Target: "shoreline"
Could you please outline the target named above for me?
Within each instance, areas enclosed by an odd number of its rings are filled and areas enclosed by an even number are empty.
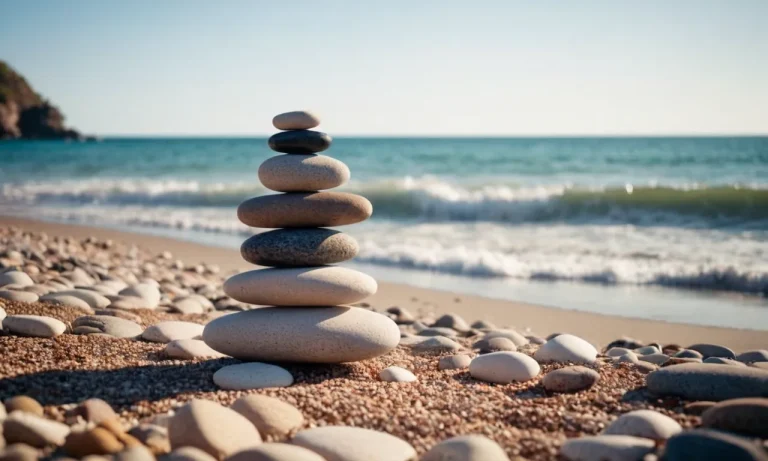
[[[709,343],[722,344],[737,350],[765,348],[766,331],[702,326],[599,314],[442,291],[380,281],[378,293],[365,301],[378,309],[398,306],[420,314],[455,313],[465,318],[491,321],[500,326],[513,326],[522,330],[528,329],[537,334],[548,334],[554,332],[571,333],[584,338],[601,347],[613,340],[626,336],[646,342],[657,341],[664,343],[675,342],[685,346],[696,343]],[[64,224],[5,216],[0,216],[0,226],[14,226],[27,230],[46,233],[50,236],[85,238],[90,236],[133,244],[154,252],[170,251],[177,258],[189,263],[205,263],[218,265],[224,273],[250,269],[254,267],[242,260],[237,250],[203,245],[174,239],[124,231],[70,224]]]

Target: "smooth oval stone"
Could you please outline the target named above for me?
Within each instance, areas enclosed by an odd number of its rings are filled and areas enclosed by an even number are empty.
[[[168,342],[164,351],[165,355],[170,358],[184,360],[191,360],[201,358],[220,358],[226,356],[218,352],[208,346],[204,341],[197,339],[181,339]]]
[[[682,431],[682,427],[673,419],[656,411],[643,409],[629,412],[622,415],[607,426],[603,433],[609,435],[627,435],[655,440],[664,440]]]
[[[25,395],[18,395],[5,400],[4,407],[7,411],[7,413],[11,413],[15,411],[21,411],[37,415],[43,417],[44,411],[42,405],[34,399]]]
[[[563,458],[573,461],[615,461],[642,460],[645,455],[652,452],[656,446],[653,440],[623,435],[599,435],[568,439],[562,444],[560,453]]]
[[[737,367],[729,365],[694,363],[686,363],[662,368],[648,375],[646,381],[648,389],[655,394],[679,396],[691,400],[705,400],[718,401],[746,397],[768,397],[768,371],[750,367]]]
[[[63,294],[60,292],[55,293],[50,293],[39,298],[39,301],[57,305],[76,308],[84,312],[91,313],[94,311],[87,302],[78,297],[67,294]]]
[[[664,461],[710,460],[745,461],[768,461],[768,456],[763,450],[750,440],[725,433],[708,429],[695,429],[681,433],[668,440],[664,452]]]
[[[688,347],[688,349],[696,351],[702,354],[704,359],[711,357],[718,357],[730,359],[735,359],[735,355],[734,351],[727,347],[713,344],[695,344]]]
[[[269,147],[274,151],[289,154],[314,154],[324,151],[329,148],[332,142],[332,138],[327,134],[322,132],[309,130],[294,130],[292,131],[286,131],[274,134],[268,140]]]
[[[241,254],[244,260],[253,264],[264,266],[293,267],[318,266],[338,263],[352,259],[357,255],[359,248],[357,241],[352,237],[335,230],[319,228],[307,229],[281,229],[253,235],[244,242],[241,247]]]
[[[328,363],[352,362],[379,356],[395,348],[399,342],[400,334],[398,327],[392,320],[380,314],[362,309],[338,306],[319,308],[260,308],[224,316],[209,322],[203,334],[204,341],[215,350],[239,359],[249,360]]]
[[[162,343],[168,343],[175,340],[186,339],[195,339],[201,336],[203,332],[204,326],[196,323],[181,321],[164,321],[148,327],[142,334],[142,338],[148,341]]]
[[[224,283],[224,292],[235,300],[251,304],[275,306],[330,306],[355,303],[377,292],[377,283],[373,278],[360,272],[342,267],[331,266],[327,267],[301,268],[277,268],[256,270],[241,273],[231,277]]]
[[[4,273],[0,273],[0,288],[9,285],[15,285],[21,287],[29,286],[34,285],[34,282],[25,272],[13,270]]]
[[[248,419],[235,411],[208,400],[193,400],[176,411],[169,423],[169,438],[173,449],[186,446],[192,446],[198,448],[219,459],[240,451],[257,446],[261,443],[262,439],[257,429]]]
[[[633,350],[638,356],[643,355],[645,355],[658,354],[662,352],[660,349],[653,345],[648,345],[650,346],[645,346],[637,348]]]
[[[484,335],[482,339],[490,339],[499,337],[503,337],[508,339],[515,343],[516,346],[519,347],[527,344],[530,342],[527,338],[516,331],[509,329],[503,329],[501,330],[496,330],[489,332]]]
[[[561,334],[549,340],[544,344],[534,353],[534,357],[537,361],[546,362],[567,363],[567,362],[591,364],[595,362],[597,354],[596,348],[586,341],[573,335],[567,334]]]
[[[479,356],[473,359],[470,364],[469,371],[472,377],[476,379],[488,382],[503,384],[530,380],[539,374],[540,370],[539,364],[532,358],[522,353],[502,351],[503,352],[495,352]]]
[[[706,410],[702,415],[701,423],[703,427],[728,431],[748,436],[768,439],[768,398],[743,398],[723,401]]]
[[[132,296],[141,298],[147,302],[148,308],[152,309],[156,308],[160,301],[161,297],[160,291],[156,285],[149,283],[140,283],[128,287],[120,291],[118,295],[125,296]]]
[[[11,315],[2,320],[2,327],[13,334],[27,336],[49,338],[63,334],[66,330],[66,324],[57,319],[45,316],[29,315]]]
[[[427,339],[420,340],[410,345],[413,353],[417,355],[428,355],[439,354],[449,352],[455,352],[462,349],[462,345],[456,342],[451,339],[444,336],[434,336]]]
[[[214,383],[223,389],[230,390],[244,390],[279,387],[289,387],[293,382],[293,377],[288,371],[281,367],[269,364],[257,362],[250,362],[223,367],[214,373],[213,378]]]
[[[165,456],[161,458],[164,461],[216,461],[216,459],[206,452],[195,447],[189,446],[185,446],[177,449]],[[231,459],[238,454],[237,452],[236,454],[225,459]],[[250,450],[245,450],[239,453],[246,453]]]
[[[426,336],[431,337],[438,336],[442,336],[450,338],[454,338],[458,336],[458,333],[454,330],[449,328],[441,327],[429,327],[418,331],[417,336]]]
[[[5,439],[8,444],[23,443],[38,448],[42,448],[48,445],[62,446],[71,429],[65,424],[59,423],[31,413],[17,411],[9,414],[3,423],[3,430]]]
[[[240,398],[233,403],[231,408],[246,417],[259,431],[262,436],[283,436],[296,429],[300,428],[304,422],[304,418],[301,412],[296,408],[288,403],[276,398],[257,394],[252,394]]]
[[[87,422],[92,422],[96,424],[111,420],[117,420],[118,416],[107,402],[101,399],[95,398],[91,398],[82,402],[73,410],[73,414],[80,416]]]
[[[63,451],[68,454],[78,459],[83,458],[89,455],[104,455],[113,454],[121,451],[125,447],[114,434],[103,428],[97,427],[84,431],[70,432],[63,446]]]
[[[438,370],[446,370],[461,369],[468,368],[471,362],[471,358],[465,354],[459,354],[450,356],[442,357],[438,360]]]
[[[620,347],[613,347],[606,352],[606,356],[610,357],[614,357],[617,358],[627,354],[627,353],[631,353],[636,356],[634,352],[629,349]]]
[[[478,349],[480,353],[484,353],[502,351],[516,351],[517,348],[514,342],[507,338],[503,337],[494,337],[496,338],[482,339],[476,342],[472,345],[473,349]]]
[[[314,192],[312,193],[291,193],[266,195],[252,198],[245,201],[240,204],[237,211],[238,219],[248,226],[264,228],[295,228],[334,227],[362,222],[372,216],[373,208],[370,202],[365,198],[355,194],[339,192]]]
[[[703,355],[699,352],[694,350],[688,349],[682,349],[674,354],[674,357],[679,358],[697,358],[702,359]]]
[[[280,130],[297,130],[310,129],[316,127],[320,124],[320,120],[318,116],[309,111],[303,110],[299,110],[282,113],[275,116],[272,121],[274,127]]]
[[[548,372],[542,379],[542,383],[547,390],[554,392],[572,392],[586,389],[592,387],[600,378],[599,373],[592,369],[581,366],[570,366]]]
[[[702,363],[713,364],[718,364],[735,366],[744,367],[748,365],[736,360],[723,358],[721,357],[716,357],[712,356],[705,359]]]
[[[7,290],[0,290],[0,299],[4,299],[12,301],[17,301],[29,303],[37,302],[39,299],[39,295],[35,293],[29,291]]]
[[[448,313],[443,315],[436,320],[430,327],[439,327],[450,328],[456,331],[463,333],[469,332],[471,328],[463,318],[457,314],[452,313]]]
[[[201,314],[205,312],[205,308],[201,303],[199,299],[191,297],[183,297],[178,299],[174,299],[172,307],[173,311],[178,312],[184,314]]]
[[[735,359],[744,363],[768,362],[768,350],[760,349],[762,350],[758,350],[746,351],[740,354]]]
[[[413,373],[406,369],[400,367],[394,366],[386,368],[380,372],[379,377],[382,381],[389,382],[410,382],[417,381],[417,377]]]
[[[95,315],[91,316],[86,316],[78,317],[72,324],[74,334],[86,334],[101,333],[120,338],[134,338],[140,336],[144,330],[141,326],[132,321],[114,316],[102,315]]]
[[[290,154],[271,157],[261,164],[258,170],[258,175],[261,182],[266,188],[279,192],[310,192],[331,189],[344,185],[351,177],[350,171],[346,164],[333,158],[322,155],[313,155]]]
[[[299,446],[281,443],[267,443],[257,447],[237,453],[227,458],[226,461],[325,461],[323,457],[305,448]]]
[[[108,298],[94,291],[81,289],[74,289],[60,292],[57,292],[56,295],[69,295],[80,299],[87,303],[92,309],[103,308],[108,306],[111,302]]]
[[[659,353],[644,355],[638,357],[638,360],[650,363],[661,366],[662,365],[669,360],[670,357],[665,354]]]
[[[294,438],[291,443],[308,449],[320,455],[327,461],[409,461],[417,455],[412,446],[403,440],[386,433],[363,428],[342,426],[324,426],[300,431]]]
[[[510,461],[505,452],[496,442],[484,436],[475,434],[452,437],[451,438],[440,442],[423,455],[420,461],[449,461],[453,460],[460,461]]]

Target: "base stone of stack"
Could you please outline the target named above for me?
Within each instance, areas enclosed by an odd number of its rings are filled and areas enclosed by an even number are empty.
[[[268,159],[261,164],[258,171],[258,175],[262,184],[269,189],[279,192],[307,192],[331,189],[344,185],[350,178],[350,170],[343,162],[327,156],[310,154],[289,154],[279,155]]]
[[[357,241],[352,237],[335,230],[320,228],[311,228],[307,229],[282,229],[256,234],[245,241],[241,247],[241,254],[244,260],[253,264],[264,266],[291,267],[297,267],[318,266],[338,263],[352,259],[357,255],[359,248]]]
[[[281,307],[259,308],[225,316],[212,321],[204,328],[203,339],[213,349],[239,359],[272,362],[338,363],[359,361],[385,354],[396,347],[400,338],[400,331],[392,320],[380,314],[362,309],[338,306],[319,308],[301,308]]]
[[[228,279],[224,285],[224,292],[232,298],[245,303],[272,306],[330,306],[355,303],[377,292],[377,283],[373,278],[363,273],[348,268],[333,266],[297,268],[274,268],[257,270],[240,273]]]
[[[252,198],[245,201],[240,204],[237,211],[238,219],[247,226],[263,228],[301,228],[332,227],[352,224],[364,221],[372,215],[373,209],[372,204],[364,197],[354,194],[339,192],[318,192],[314,193],[293,193],[266,195]]]

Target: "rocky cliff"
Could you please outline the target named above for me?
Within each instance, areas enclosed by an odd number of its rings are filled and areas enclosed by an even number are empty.
[[[0,139],[85,139],[79,132],[64,125],[64,116],[57,108],[34,91],[25,79],[11,68],[7,63],[0,61]]]

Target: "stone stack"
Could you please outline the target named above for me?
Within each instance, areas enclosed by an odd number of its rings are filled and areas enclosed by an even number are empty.
[[[393,349],[399,342],[400,332],[395,323],[387,317],[364,309],[345,306],[360,301],[377,291],[376,281],[364,273],[333,265],[355,257],[359,249],[355,239],[338,231],[326,228],[362,222],[372,215],[372,204],[363,197],[349,193],[323,191],[341,186],[349,179],[350,171],[344,163],[318,153],[330,148],[331,140],[328,134],[310,130],[320,124],[318,118],[305,110],[277,115],[272,122],[281,131],[268,140],[270,148],[282,154],[268,159],[259,167],[259,178],[264,186],[279,193],[250,198],[238,207],[238,219],[250,227],[278,229],[254,235],[243,243],[240,252],[246,261],[266,268],[240,273],[227,280],[224,285],[225,294],[239,301],[264,307],[224,316],[209,323],[203,333],[204,342],[217,351],[243,360],[328,363],[352,362],[379,356]]]

